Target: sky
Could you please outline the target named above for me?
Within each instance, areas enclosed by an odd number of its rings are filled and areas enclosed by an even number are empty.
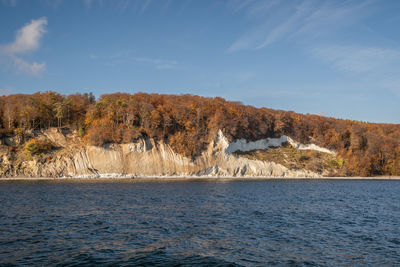
[[[178,94],[193,94],[210,97],[217,96],[255,106],[371,122],[400,123],[400,0],[373,1],[273,0],[268,1],[248,0],[80,0],[0,0],[0,95],[54,91],[67,95],[79,92],[93,92],[98,98],[101,94],[117,92],[140,92]]]

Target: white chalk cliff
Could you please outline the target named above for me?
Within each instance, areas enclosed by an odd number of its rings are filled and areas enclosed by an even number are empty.
[[[226,149],[226,153],[230,154],[237,151],[248,152],[248,151],[257,150],[262,149],[260,150],[268,149],[274,147],[279,147],[286,143],[288,143],[295,148],[301,150],[313,150],[334,155],[335,155],[335,152],[330,150],[326,148],[321,147],[314,144],[303,144],[296,142],[291,138],[283,134],[280,138],[271,138],[261,139],[253,142],[249,142],[245,139],[240,139],[228,144]],[[220,130],[219,135],[223,134]]]
[[[200,156],[193,160],[174,152],[169,145],[162,142],[156,142],[151,139],[142,139],[136,143],[122,144],[111,144],[101,147],[80,145],[73,148],[69,146],[65,136],[58,131],[54,130],[43,133],[46,137],[61,147],[60,151],[45,159],[34,159],[22,162],[15,167],[6,155],[0,155],[0,166],[2,171],[1,176],[56,177],[117,177],[130,176],[134,177],[155,176],[179,176],[234,177],[318,177],[322,175],[306,170],[291,170],[282,165],[276,163],[250,159],[231,154],[236,151],[248,151],[256,149],[267,149],[271,147],[277,147],[287,142],[297,149],[312,149],[328,153],[333,152],[315,145],[306,145],[298,144],[288,137],[284,136],[280,138],[271,138],[250,142],[243,139],[230,143],[228,141],[221,131]]]

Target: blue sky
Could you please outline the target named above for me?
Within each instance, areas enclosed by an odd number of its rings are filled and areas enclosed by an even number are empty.
[[[238,1],[176,0],[36,0],[0,0],[0,94],[29,93],[52,90],[65,94],[80,92],[93,92],[96,96],[113,92],[151,92],[181,94],[186,93],[207,96],[218,96],[256,106],[358,120],[377,122],[400,123],[400,1],[342,1],[302,0],[272,1],[242,0]]]

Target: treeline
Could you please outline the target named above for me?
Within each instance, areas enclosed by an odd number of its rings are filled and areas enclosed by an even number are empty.
[[[53,92],[45,92],[31,95],[18,94],[0,97],[0,131],[1,135],[22,134],[28,130],[44,129],[50,127],[68,127],[77,130],[86,142],[93,145],[102,145],[106,143],[125,143],[134,141],[142,137],[148,137],[167,142],[177,152],[192,157],[199,155],[216,135],[220,128],[230,140],[242,138],[253,140],[269,137],[278,137],[284,134],[304,143],[313,143],[336,151],[344,163],[340,174],[353,176],[390,175],[400,175],[400,125],[367,123],[329,118],[313,115],[306,115],[264,108],[257,108],[236,102],[230,102],[218,97],[211,98],[189,95],[167,95],[139,93],[135,94],[118,93],[102,95],[96,102],[93,94],[77,94],[66,96]]]
[[[92,93],[88,94],[77,94],[66,96],[53,92],[49,92],[41,93],[39,92],[31,95],[25,94],[19,94],[4,96],[0,96],[0,120],[2,133],[35,129],[42,129],[52,127],[59,127],[63,126],[76,127],[84,127],[84,121],[87,110],[91,104],[95,104],[95,98]]]

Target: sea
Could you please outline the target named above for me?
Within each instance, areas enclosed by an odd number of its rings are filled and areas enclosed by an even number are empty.
[[[400,180],[361,180],[285,179],[248,180],[238,179],[191,179],[167,180],[112,179],[102,180],[0,181],[0,266],[257,266],[400,266]]]

